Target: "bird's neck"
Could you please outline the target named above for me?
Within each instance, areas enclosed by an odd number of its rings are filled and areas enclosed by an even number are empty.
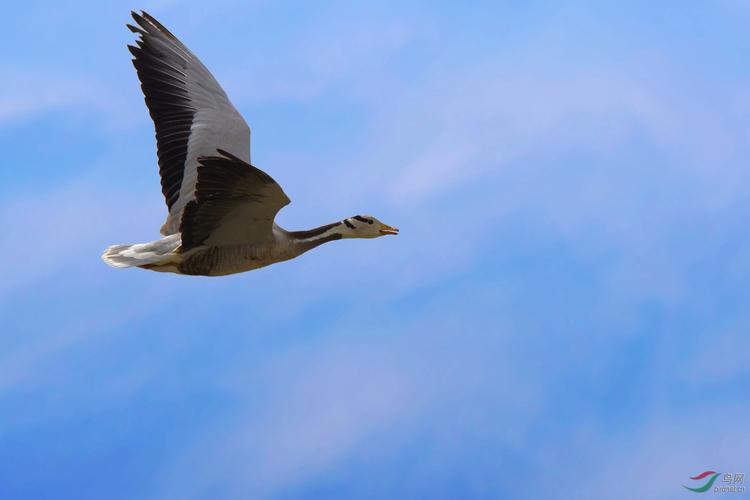
[[[293,239],[296,245],[298,245],[303,253],[322,244],[347,237],[343,223],[339,221],[312,229],[304,231],[296,231],[288,232],[289,236]]]

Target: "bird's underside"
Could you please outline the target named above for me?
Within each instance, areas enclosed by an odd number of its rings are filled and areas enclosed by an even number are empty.
[[[323,243],[343,238],[356,237],[369,238],[398,232],[369,216],[356,216],[308,231],[288,232],[273,223],[277,212],[290,202],[283,190],[269,175],[250,164],[250,129],[211,73],[187,47],[150,15],[131,13],[136,24],[127,27],[139,36],[134,46],[128,46],[155,129],[161,187],[168,210],[167,218],[161,228],[163,238],[149,243],[109,246],[101,258],[112,267],[134,267],[181,274],[217,276],[247,271],[292,258]]]

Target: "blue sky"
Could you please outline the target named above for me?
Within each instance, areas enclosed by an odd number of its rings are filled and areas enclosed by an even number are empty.
[[[3,498],[506,499],[691,498],[681,485],[703,470],[749,473],[750,293],[750,173],[750,2],[739,0],[704,2],[382,2],[152,1],[137,5],[88,1],[30,2],[5,6],[0,85],[0,224],[3,228],[0,294],[0,494]],[[182,39],[208,65],[253,129],[252,161],[277,179],[293,201],[277,218],[289,229],[305,229],[364,212],[402,229],[399,237],[331,243],[290,262],[236,276],[210,279],[108,269],[98,258],[107,244],[154,240],[165,214],[158,183],[153,132],[125,46],[134,38],[124,27],[130,9],[146,9]]]

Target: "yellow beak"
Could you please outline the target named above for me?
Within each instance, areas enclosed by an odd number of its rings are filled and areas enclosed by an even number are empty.
[[[396,235],[399,233],[399,229],[383,224],[380,229],[380,233],[383,234],[391,234]]]

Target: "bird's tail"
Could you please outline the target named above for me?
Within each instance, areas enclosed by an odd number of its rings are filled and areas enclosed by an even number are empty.
[[[117,245],[109,246],[102,255],[102,260],[109,265],[116,268],[137,267],[145,267],[150,268],[154,266],[164,265],[176,261],[178,254],[173,253],[181,244],[180,236],[178,234],[168,236],[160,240],[153,241],[148,243]]]

